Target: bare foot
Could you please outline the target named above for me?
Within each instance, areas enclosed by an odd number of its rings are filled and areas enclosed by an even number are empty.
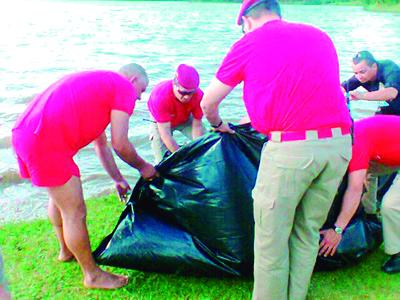
[[[110,289],[116,289],[124,286],[128,284],[128,277],[126,276],[118,275],[106,272],[99,269],[99,272],[91,276],[89,275],[84,277],[84,286],[87,288]]]
[[[0,286],[0,299],[5,300],[11,300],[11,296],[10,295],[4,288]]]
[[[58,260],[61,262],[67,262],[71,261],[75,259],[72,253],[67,249],[68,250],[60,250],[59,257],[58,255]]]

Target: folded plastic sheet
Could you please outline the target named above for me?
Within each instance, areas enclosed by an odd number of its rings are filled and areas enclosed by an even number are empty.
[[[101,264],[148,271],[217,276],[247,276],[252,274],[253,266],[253,238],[254,233],[253,210],[251,192],[255,182],[261,151],[266,138],[252,129],[249,125],[233,127],[237,134],[210,133],[180,149],[164,160],[157,167],[160,177],[151,182],[139,180],[113,232],[104,239],[94,253],[96,260]],[[318,258],[318,266],[323,269],[330,269],[344,266],[355,262],[382,242],[381,225],[366,221],[363,212],[359,210],[346,231],[338,248],[338,254],[328,259]],[[325,227],[332,225],[339,211],[346,181],[344,180],[335,199]]]

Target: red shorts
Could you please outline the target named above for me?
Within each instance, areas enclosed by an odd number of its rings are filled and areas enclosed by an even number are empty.
[[[63,185],[73,176],[80,177],[80,172],[78,167],[73,160],[74,152],[61,144],[54,141],[48,141],[32,133],[24,131],[23,129],[15,129],[12,134],[12,142],[17,158],[19,166],[21,178],[30,178],[33,185],[43,187],[50,187]]]

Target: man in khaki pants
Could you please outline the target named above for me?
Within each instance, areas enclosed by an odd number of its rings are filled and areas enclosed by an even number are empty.
[[[355,132],[353,150],[353,156],[350,162],[349,169],[349,173],[348,186],[343,199],[342,209],[335,223],[335,228],[322,231],[324,238],[320,245],[320,255],[328,256],[334,254],[342,236],[341,234],[348,224],[359,206],[364,182],[368,175],[390,174],[395,170],[400,168],[400,144],[397,138],[400,131],[400,116],[379,115],[355,122]],[[397,176],[388,192],[384,196],[381,209],[385,250],[387,254],[391,255],[388,261],[382,266],[382,270],[387,273],[396,273],[400,272],[400,236],[399,232],[400,218],[400,178]],[[369,197],[375,202],[377,198]],[[370,201],[369,205],[372,206]]]
[[[311,26],[286,22],[281,19],[280,7],[277,0],[245,0],[241,7],[237,22],[242,28],[244,36],[232,46],[204,95],[201,105],[206,117],[216,131],[234,133],[222,120],[218,112],[219,104],[239,82],[244,82],[243,98],[252,125],[256,130],[269,136],[270,140],[263,148],[256,184],[253,191],[255,228],[254,299],[305,299],[318,250],[319,230],[325,220],[333,199],[351,156],[350,118],[340,86],[338,60],[333,43],[325,33]]]

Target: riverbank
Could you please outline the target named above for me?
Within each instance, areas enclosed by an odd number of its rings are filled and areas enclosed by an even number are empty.
[[[152,273],[108,267],[104,268],[116,273],[128,275],[131,280],[127,287],[113,291],[87,290],[82,287],[82,277],[79,267],[76,262],[60,263],[56,260],[58,246],[51,226],[48,220],[37,220],[28,222],[10,223],[0,227],[0,242],[4,258],[6,276],[9,282],[12,295],[14,299],[251,299],[252,279],[234,278],[214,278],[183,276]],[[333,272],[316,272],[312,279],[309,292],[309,299],[399,299],[400,275],[388,275],[380,271],[380,266],[387,257],[381,249],[365,257],[361,263],[355,266]],[[114,227],[124,206],[118,201],[115,195],[105,197],[94,199],[88,201],[88,215],[87,219],[93,250],[100,242]]]
[[[383,0],[379,1],[375,1],[375,3],[369,3],[372,1],[364,0],[308,0],[280,0],[281,4],[296,5],[327,5],[350,6],[359,6],[363,7],[366,11],[381,12],[400,13],[400,2],[396,3],[393,1],[387,1]],[[231,2],[236,3],[241,3],[241,0],[190,0],[188,2],[204,2],[227,3]],[[148,0],[146,1],[172,1],[177,2],[181,1],[186,3],[188,0]],[[144,1],[142,0],[113,0],[116,1]],[[75,0],[73,1],[79,1]]]
[[[292,4],[315,5],[328,5],[351,6],[359,6],[363,7],[367,11],[378,12],[400,13],[400,2],[394,3],[394,1],[372,1],[360,0],[356,1],[352,0],[347,1],[347,0],[300,0],[288,0],[286,1],[281,1],[281,3],[286,4]]]
[[[380,12],[393,13],[399,13],[400,15],[400,3],[396,3],[398,4],[384,4],[376,5],[364,6],[364,9],[368,11]]]

